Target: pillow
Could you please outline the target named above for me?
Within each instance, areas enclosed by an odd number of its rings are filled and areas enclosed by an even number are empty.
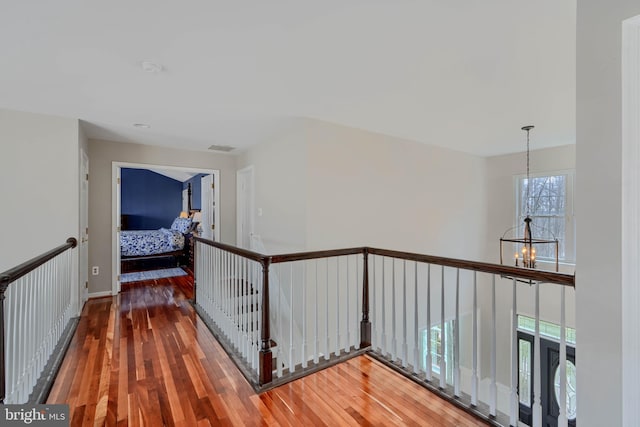
[[[190,230],[191,226],[192,220],[191,218],[183,218],[177,217],[173,222],[170,229],[178,231],[182,233],[186,233]]]

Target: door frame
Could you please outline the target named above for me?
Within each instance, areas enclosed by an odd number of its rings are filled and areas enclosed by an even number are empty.
[[[121,219],[121,189],[120,180],[122,168],[145,169],[160,169],[185,171],[193,173],[201,173],[214,175],[214,182],[219,183],[220,177],[220,170],[214,169],[205,169],[201,168],[139,163],[133,163],[113,161],[112,164],[112,266],[112,295],[117,295],[121,289],[121,284],[119,279],[121,271],[120,244],[119,246]],[[220,206],[220,191],[214,192],[214,199],[216,206]],[[217,222],[216,228],[221,226],[221,221],[220,214],[217,212],[215,218]]]
[[[237,225],[236,236],[236,242],[238,247],[243,247],[243,218],[242,213],[244,210],[246,204],[248,204],[248,210],[250,213],[248,218],[249,238],[250,239],[255,231],[255,167],[251,165],[236,171],[236,186],[237,216],[236,221]],[[248,176],[251,183],[249,194],[241,188],[241,176]],[[251,249],[251,244],[249,240],[249,244],[245,249]]]
[[[85,149],[80,147],[80,177],[79,206],[80,210],[79,217],[79,248],[78,263],[79,267],[78,290],[78,316],[88,298],[89,262],[89,233],[88,229],[89,225],[89,158]],[[86,193],[83,192],[82,186],[86,184]]]
[[[640,298],[640,271],[637,267],[637,261],[640,254],[640,192],[640,77],[640,15],[622,21],[622,62],[621,66],[622,76],[622,191],[622,225],[621,238],[622,242],[621,279],[622,377],[622,425],[633,425],[640,417],[640,381],[640,328],[636,328],[640,321],[640,312],[636,309]]]

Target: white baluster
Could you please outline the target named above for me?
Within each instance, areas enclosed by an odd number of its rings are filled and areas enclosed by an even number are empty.
[[[381,316],[381,353],[384,357],[389,353],[388,351],[386,337],[386,307],[387,303],[386,298],[386,288],[385,283],[386,277],[385,270],[386,258],[382,256],[381,260],[382,266],[381,291],[381,307],[382,311]]]
[[[517,285],[515,277],[513,280],[512,303],[511,335],[511,371],[510,418],[510,422],[512,426],[517,426],[519,416],[519,401],[517,388],[518,376],[518,360],[517,355],[518,351],[517,328],[517,302],[516,287]]]
[[[249,289],[249,259],[243,259],[242,268],[243,276],[241,296],[242,302],[242,331],[243,353],[244,357],[248,360],[249,349],[248,334],[250,318],[250,314],[253,309],[253,306],[250,300]]]
[[[444,389],[446,385],[446,367],[445,352],[446,344],[445,311],[445,269],[442,265],[441,290],[441,324],[440,322],[441,330],[441,342],[440,365],[440,381],[439,388]]]
[[[454,338],[453,348],[454,350],[454,395],[459,398],[460,394],[460,341],[459,332],[460,326],[459,305],[460,283],[460,270],[456,269],[456,284],[455,307],[455,315]]]
[[[324,356],[325,360],[329,360],[330,356],[330,350],[329,315],[329,304],[330,306],[329,299],[329,258],[326,258],[326,273],[325,296],[325,331],[326,343]]]
[[[472,324],[472,378],[471,401],[471,406],[477,406],[478,398],[478,375],[477,371],[478,339],[477,335],[478,329],[478,321],[477,317],[478,312],[477,301],[477,272],[474,270],[473,289],[473,301]]]
[[[284,340],[283,310],[282,303],[282,290],[279,285],[278,293],[277,306],[277,310],[278,322],[279,326],[278,328],[281,338],[281,342],[278,343],[277,358],[277,376],[282,378],[282,368],[283,364],[282,349],[285,345]],[[277,267],[272,265],[271,268],[275,268]],[[278,265],[277,268],[281,268]]]
[[[377,289],[376,282],[376,255],[369,255],[369,259],[371,260],[372,270],[371,268],[372,273],[369,282],[369,288],[371,292],[372,296],[372,303],[370,309],[370,314],[369,318],[371,319],[372,327],[372,348],[377,350],[381,353],[378,326],[376,289]]]
[[[425,364],[426,372],[426,380],[430,382],[432,381],[432,365],[431,342],[431,264],[427,264],[427,290],[426,313],[427,322],[426,335],[426,360]]]
[[[492,277],[492,288],[491,292],[492,300],[492,313],[491,336],[491,353],[490,368],[491,372],[490,387],[490,415],[494,417],[497,415],[497,395],[496,372],[497,335],[496,326],[496,289],[495,274]]]
[[[558,426],[563,427],[567,426],[566,394],[567,390],[566,383],[566,330],[565,307],[565,287],[561,286],[561,312],[559,361],[559,375],[560,379],[559,402],[558,401],[559,407]]]
[[[294,316],[293,305],[295,300],[294,291],[293,281],[294,276],[293,261],[290,264],[290,284],[289,313],[289,342],[290,346],[289,351],[289,368],[290,372],[295,372],[295,351],[294,322]]]
[[[395,258],[391,258],[392,266],[391,286],[392,296],[392,302],[391,306],[392,310],[391,317],[391,360],[395,362],[397,359],[398,352],[397,351],[397,340],[396,336],[398,335],[396,324],[397,311],[396,302],[396,277],[395,268],[396,262]]]
[[[540,284],[535,282],[535,326],[534,345],[533,386],[534,390],[532,411],[533,427],[542,427],[541,387],[541,368],[540,345],[540,317],[539,313],[540,293]]]
[[[334,354],[337,356],[340,356],[341,341],[340,314],[340,308],[341,304],[340,285],[339,262],[340,258],[336,257],[336,293],[336,298],[335,302],[336,306],[336,329],[335,350]]]
[[[302,261],[302,278],[301,282],[302,290],[302,308],[303,306],[302,315],[302,340],[301,359],[302,369],[307,368],[307,356],[308,352],[307,345],[307,314],[308,310],[307,297],[307,282],[306,269],[307,261]]]
[[[350,275],[349,260],[349,256],[345,257],[346,261],[346,329],[346,343],[344,348],[346,352],[349,352],[351,347],[351,327],[350,302],[350,292],[351,294],[350,285]]]
[[[402,349],[402,367],[405,368],[407,367],[408,352],[408,347],[407,343],[408,339],[407,334],[407,319],[406,288],[406,260],[403,260],[402,266],[403,270],[403,302],[402,300],[403,308],[402,312],[403,326],[403,332],[402,336],[403,338]]]
[[[241,303],[242,299],[241,292],[241,283],[242,278],[240,270],[240,256],[234,256],[234,271],[233,292],[232,305],[233,303],[234,326],[233,335],[235,348],[240,349],[240,338],[241,310]]]
[[[413,365],[413,373],[420,373],[419,360],[419,351],[420,347],[419,332],[419,326],[418,303],[418,263],[414,261],[414,328]]]
[[[315,320],[315,327],[314,350],[314,363],[319,364],[320,341],[319,340],[319,327],[318,304],[318,285],[318,259],[316,259],[314,263],[315,265],[315,284],[314,282],[315,290],[314,310]]]

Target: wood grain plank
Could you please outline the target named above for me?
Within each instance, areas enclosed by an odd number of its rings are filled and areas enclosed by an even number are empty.
[[[122,426],[232,426],[365,425],[475,426],[483,423],[367,356],[361,356],[258,395],[254,391],[195,313],[188,301],[189,283],[183,277],[133,283],[125,287],[119,296],[88,301],[83,310],[78,328],[48,399],[48,403],[69,403],[71,426],[93,425]]]

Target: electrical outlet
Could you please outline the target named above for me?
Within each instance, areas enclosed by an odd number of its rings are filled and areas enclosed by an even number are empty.
[[[94,275],[94,276],[99,274],[99,267],[97,266],[93,266],[92,269],[92,275]]]

